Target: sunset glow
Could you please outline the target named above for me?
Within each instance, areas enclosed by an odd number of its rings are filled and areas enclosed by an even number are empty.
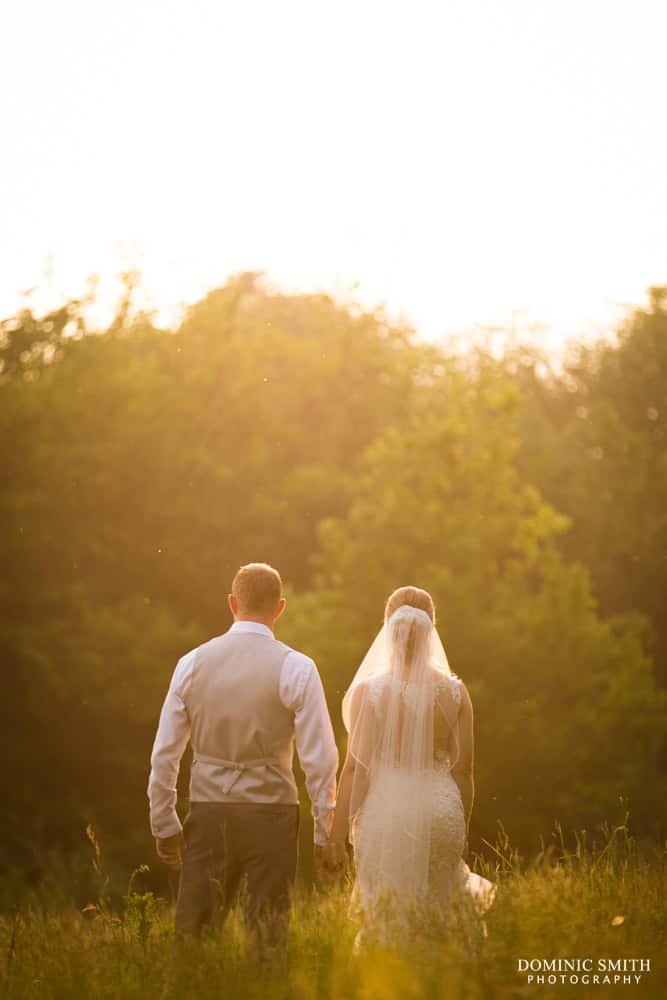
[[[626,304],[642,303],[647,285],[667,282],[667,133],[663,126],[667,71],[663,53],[667,15],[660,1],[537,4],[528,0],[423,3],[189,2],[44,3],[28,0],[3,14],[0,77],[4,153],[0,170],[0,308],[5,316],[19,306],[22,292],[40,282],[49,298],[81,294],[89,274],[101,275],[101,302],[117,294],[111,278],[130,263],[142,270],[148,304],[168,315],[240,269],[263,270],[286,290],[325,290],[403,315],[427,336],[466,331],[478,324],[526,327],[542,323],[542,343],[556,347],[564,337],[607,330]]]

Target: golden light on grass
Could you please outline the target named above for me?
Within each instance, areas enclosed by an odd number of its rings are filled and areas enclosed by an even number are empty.
[[[612,918],[611,923],[612,926],[618,926],[622,925],[625,921],[625,917],[622,915],[617,915]]]

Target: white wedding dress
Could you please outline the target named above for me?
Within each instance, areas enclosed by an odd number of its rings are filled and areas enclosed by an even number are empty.
[[[441,642],[426,612],[404,605],[393,614],[371,648],[346,697],[343,714],[350,733],[350,749],[357,761],[358,780],[351,804],[351,836],[354,848],[356,872],[353,907],[363,923],[356,947],[368,936],[382,939],[397,931],[403,937],[413,921],[440,919],[462,908],[480,917],[492,904],[497,886],[470,870],[462,856],[465,847],[466,825],[461,795],[450,769],[458,755],[458,717],[461,701],[462,682],[450,672]]]

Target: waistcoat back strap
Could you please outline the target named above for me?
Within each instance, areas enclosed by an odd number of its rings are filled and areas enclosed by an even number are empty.
[[[200,762],[231,771],[222,781],[222,789],[225,795],[229,793],[243,771],[260,766],[282,765],[283,761],[279,757],[271,756],[240,761],[234,761],[203,754],[194,751],[193,764]]]

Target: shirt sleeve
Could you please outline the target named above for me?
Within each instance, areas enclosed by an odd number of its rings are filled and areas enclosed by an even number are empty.
[[[190,724],[184,700],[184,694],[190,681],[196,650],[193,650],[180,659],[175,670],[162,708],[157,732],[151,756],[151,769],[148,786],[148,794],[150,809],[150,823],[153,836],[163,838],[177,834],[182,828],[176,809],[177,793],[177,782],[181,759],[190,737]]]
[[[336,779],[339,757],[321,679],[315,664],[311,659],[292,651],[287,656],[281,676],[281,698],[285,706],[295,713],[295,738],[297,754],[305,776],[307,792],[311,801],[314,824],[314,840],[317,845],[326,844],[333,819],[336,791]]]

